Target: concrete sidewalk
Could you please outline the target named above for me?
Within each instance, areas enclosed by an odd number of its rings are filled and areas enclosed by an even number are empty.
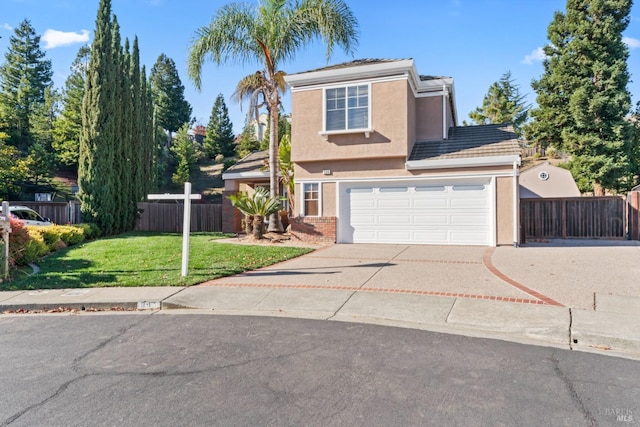
[[[380,324],[499,339],[622,355],[640,359],[640,242],[579,240],[529,244],[520,248],[506,247],[491,248],[483,247],[407,245],[333,245],[282,263],[189,287],[94,288],[0,292],[0,314],[29,311],[160,310],[169,313],[180,313],[180,309],[217,314],[295,317]]]
[[[61,308],[77,310],[161,310],[167,313],[183,314],[185,308],[190,313],[207,313],[225,315],[246,315],[291,317],[378,324],[505,340],[531,344],[551,346],[640,359],[640,298],[596,295],[599,311],[498,301],[400,293],[322,289],[302,289],[286,287],[250,287],[221,285],[213,287],[196,286],[187,288],[174,287],[104,288],[0,292],[0,312],[8,314],[24,310],[48,310],[57,311]]]

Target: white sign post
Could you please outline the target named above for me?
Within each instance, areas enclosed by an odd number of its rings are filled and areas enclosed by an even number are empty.
[[[197,199],[201,199],[201,194],[191,194],[191,182],[185,182],[184,194],[150,194],[147,196],[149,200],[184,200],[183,231],[182,262],[181,276],[186,277],[188,273],[189,244],[191,209],[191,200]]]

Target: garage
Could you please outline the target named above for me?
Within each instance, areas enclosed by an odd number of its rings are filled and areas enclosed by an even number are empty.
[[[473,180],[455,181],[386,182],[372,183],[344,184],[340,192],[340,212],[338,240],[342,243],[384,243],[462,245],[492,245],[493,226],[492,195],[491,179],[486,178]]]

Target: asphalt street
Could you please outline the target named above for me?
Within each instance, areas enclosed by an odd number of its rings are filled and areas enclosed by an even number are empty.
[[[399,425],[536,425],[626,425],[640,423],[640,361],[558,349],[385,326],[300,319],[199,314],[167,314],[163,311],[128,314],[32,315],[7,315],[0,317],[0,425],[21,426],[77,426],[98,425],[147,426],[182,425],[306,425],[392,426]]]

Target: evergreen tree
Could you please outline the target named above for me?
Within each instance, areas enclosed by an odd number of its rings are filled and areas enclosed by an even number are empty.
[[[184,98],[184,88],[179,77],[175,62],[164,54],[161,54],[154,65],[151,70],[149,79],[157,116],[158,124],[168,132],[171,141],[172,133],[176,132],[184,123],[190,121],[192,109],[190,105]]]
[[[171,148],[172,153],[174,154],[177,165],[176,170],[172,177],[173,184],[181,185],[189,181],[192,173],[195,169],[197,165],[197,152],[188,134],[188,125],[186,122],[179,130],[176,135],[174,143]]]
[[[32,142],[31,135],[31,115],[37,105],[44,103],[45,89],[52,84],[51,62],[45,58],[45,53],[39,48],[40,36],[36,35],[35,31],[28,20],[23,20],[15,30],[9,41],[10,45],[5,57],[5,62],[0,68],[0,115],[4,116],[4,122],[8,124],[9,143],[26,152]]]
[[[100,0],[90,58],[86,77],[85,96],[82,109],[83,128],[80,146],[78,178],[79,190],[78,196],[81,201],[81,209],[84,217],[87,221],[96,223],[103,233],[111,235],[114,231],[115,199],[114,174],[115,148],[117,135],[115,118],[118,100],[114,99],[118,78],[118,71],[115,67],[116,61],[113,54],[112,37],[111,0]]]
[[[64,166],[73,169],[77,169],[78,163],[80,139],[82,128],[82,102],[84,95],[86,75],[90,53],[90,48],[84,45],[79,51],[71,67],[71,73],[65,82],[65,88],[62,98],[63,107],[60,115],[54,123],[52,145],[57,157],[59,163]]]
[[[482,106],[477,108],[468,115],[477,125],[490,124],[496,124],[509,123],[513,124],[515,129],[519,133],[528,116],[529,107],[525,101],[525,95],[520,94],[519,87],[511,77],[511,72],[509,70],[501,76],[499,81],[493,83],[490,87],[482,102]]]
[[[230,157],[235,155],[235,149],[233,127],[228,114],[228,110],[222,94],[219,94],[216,98],[206,130],[206,135],[204,143],[204,148],[206,155],[210,158],[215,158],[219,153],[226,157]]]
[[[627,66],[628,50],[622,39],[622,34],[628,25],[632,0],[612,0],[602,1],[568,0],[565,14],[557,11],[548,29],[549,44],[545,48],[544,72],[541,78],[532,84],[537,94],[538,108],[531,111],[534,121],[526,128],[527,137],[544,146],[551,145],[571,155],[571,160],[567,166],[577,178],[582,191],[593,190],[595,195],[604,195],[605,189],[616,190],[627,188],[633,184],[629,179],[632,163],[630,157],[633,148],[629,124],[624,119],[630,109],[630,95],[626,88],[629,81]]]
[[[251,125],[246,125],[240,135],[237,146],[238,153],[239,157],[243,158],[250,153],[261,149],[260,142],[256,138],[254,130]]]

